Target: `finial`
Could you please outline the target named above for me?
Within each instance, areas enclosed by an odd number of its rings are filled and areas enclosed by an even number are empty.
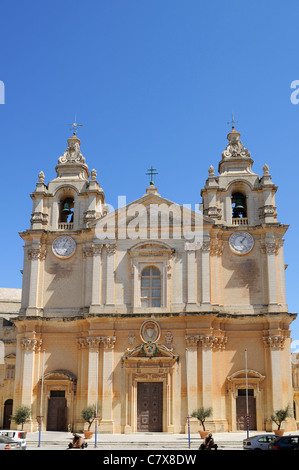
[[[38,182],[40,183],[44,183],[45,175],[43,171],[40,171],[38,175]]]
[[[157,175],[158,173],[156,169],[154,169],[151,165],[151,168],[147,170],[149,172],[145,174],[151,176],[151,178],[150,185],[154,185],[153,176],[153,175]]]
[[[78,126],[79,127],[82,127],[83,126],[82,124],[78,124],[76,121],[77,119],[77,115],[75,115],[75,122],[72,124],[67,124],[73,128],[73,135],[76,135],[77,131]]]
[[[269,176],[269,166],[265,163],[263,167],[263,176]]]
[[[232,112],[232,120],[229,122],[226,123],[231,124],[232,124],[232,129],[235,129],[235,123],[238,123],[238,121],[235,121],[234,116],[233,110]]]

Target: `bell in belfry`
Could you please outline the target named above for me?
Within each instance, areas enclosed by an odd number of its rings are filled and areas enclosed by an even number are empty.
[[[246,201],[245,196],[239,193],[237,193],[233,195],[232,201],[234,205],[233,206],[233,218],[247,217],[246,216]]]
[[[63,204],[62,214],[63,213],[65,215],[70,215],[72,212],[70,206],[70,202],[69,200],[65,200]]]

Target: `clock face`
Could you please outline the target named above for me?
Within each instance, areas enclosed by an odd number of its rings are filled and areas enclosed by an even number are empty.
[[[245,254],[249,253],[252,249],[254,245],[254,240],[252,236],[247,232],[237,232],[233,234],[232,234],[229,240],[229,243],[230,247],[234,253],[239,254]]]
[[[55,239],[52,245],[52,248],[53,252],[57,257],[62,258],[67,258],[69,257],[75,252],[76,248],[76,244],[75,240],[71,237],[67,236],[60,236]]]

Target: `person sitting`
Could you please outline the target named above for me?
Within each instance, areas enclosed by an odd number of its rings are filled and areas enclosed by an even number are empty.
[[[218,447],[218,445],[214,443],[214,440],[212,436],[212,433],[209,433],[207,437],[205,439],[203,444],[201,444],[200,449],[201,450],[210,450],[214,448],[216,451]]]

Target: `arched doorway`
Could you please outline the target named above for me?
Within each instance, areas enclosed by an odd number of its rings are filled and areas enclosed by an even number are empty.
[[[229,430],[233,431],[242,430],[246,430],[247,424],[247,403],[248,405],[249,425],[249,429],[254,430],[260,430],[264,429],[263,400],[263,391],[261,384],[266,377],[254,370],[239,370],[227,378],[228,402],[228,406],[229,414],[228,418],[229,424]]]
[[[124,415],[125,420],[124,424],[124,432],[173,432],[176,413],[174,409],[175,397],[175,383],[174,376],[178,361],[178,356],[174,354],[172,350],[168,349],[165,345],[148,340],[147,342],[141,343],[128,352],[122,359],[124,374],[124,387],[123,391]]]
[[[5,401],[4,406],[3,426],[3,429],[10,429],[10,423],[11,425],[10,416],[12,415],[13,407],[13,400],[11,399],[9,399]]]
[[[69,427],[73,428],[74,414],[74,398],[76,391],[77,380],[74,374],[66,370],[57,370],[45,374],[44,379],[43,402],[43,408],[45,411],[45,416],[43,428],[48,431],[67,431]]]

